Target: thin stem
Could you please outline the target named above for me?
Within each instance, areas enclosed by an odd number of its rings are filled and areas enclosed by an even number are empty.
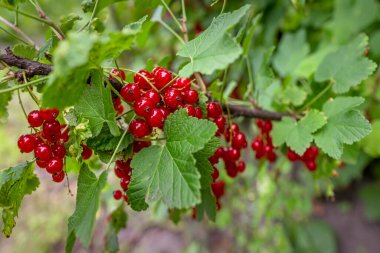
[[[38,107],[39,105],[39,101],[37,97],[33,92],[30,87],[31,86],[27,86],[27,90],[31,97],[37,105]]]
[[[128,126],[123,133],[115,149],[106,168],[106,171],[108,171],[115,157],[117,152],[120,147],[122,142],[126,135],[128,131],[130,124],[128,124]],[[135,117],[135,116],[130,120],[132,121]]]
[[[94,19],[96,10],[99,2],[99,0],[96,0],[95,3],[94,8],[91,15],[90,20],[78,31],[83,31],[86,27],[90,25],[91,21]]]
[[[16,26],[4,18],[5,17],[0,16],[0,21],[9,27],[19,35],[26,41],[31,45],[37,49],[38,51],[38,48],[32,39]]]
[[[0,94],[1,94],[9,92],[16,90],[23,89],[21,88],[27,87],[31,85],[35,85],[48,79],[49,77],[47,76],[36,80],[30,81],[32,82],[25,83],[21,85],[16,86],[5,89],[0,90]]]
[[[224,12],[227,1],[228,0],[223,0],[223,3],[222,8],[220,14],[222,14]]]
[[[107,84],[116,95],[122,100],[126,102],[127,102],[113,86],[107,78],[105,79]]]
[[[301,108],[301,112],[302,111],[306,109],[316,102],[319,98],[320,98],[333,86],[334,82],[334,81],[331,80],[327,86],[318,94],[304,106]]]
[[[27,121],[28,117],[28,116],[22,102],[20,94],[20,90],[17,90],[18,101],[20,105],[20,106],[22,109],[24,115]]]
[[[163,21],[161,20],[157,21],[162,25],[170,32],[183,44],[185,44],[184,40],[168,25]]]
[[[30,43],[29,43],[20,37],[8,31],[2,27],[0,25],[0,30],[4,31],[6,33],[17,40],[18,40],[25,44],[30,45]]]
[[[205,84],[200,74],[197,72],[198,73],[194,73],[194,75],[196,78],[197,82],[200,86],[202,92],[206,94],[207,93],[207,89]]]
[[[181,30],[183,33],[185,42],[188,42],[189,38],[188,37],[188,32],[186,22],[187,22],[187,18],[185,5],[185,1],[183,0],[181,0],[182,12],[182,19]]]
[[[182,30],[182,27],[180,23],[170,8],[166,3],[164,0],[161,0],[162,3],[166,9],[169,13],[170,15],[178,26],[180,30],[181,28]]]
[[[117,117],[116,119],[120,119],[125,116],[132,112],[134,112],[134,110],[130,110],[118,116]]]
[[[168,83],[162,88],[159,90],[159,94],[160,93],[163,91],[175,81],[178,76],[179,75],[175,75],[172,80]]]
[[[249,82],[251,86],[249,87],[252,87],[248,89],[245,95],[245,97],[248,97],[249,93],[254,91],[254,87],[253,76],[251,63],[248,57],[245,57],[246,64],[248,73],[249,81]]]

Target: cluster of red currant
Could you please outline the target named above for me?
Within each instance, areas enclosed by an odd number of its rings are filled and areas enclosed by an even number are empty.
[[[319,151],[318,147],[314,146],[310,146],[304,153],[302,156],[299,155],[289,148],[288,149],[287,157],[289,161],[295,162],[295,161],[299,160],[303,162],[308,170],[311,172],[314,172],[317,168],[316,160],[318,156],[319,152]]]
[[[120,189],[114,191],[113,194],[115,200],[119,200],[123,197],[126,202],[128,202],[128,198],[126,194],[130,182],[132,170],[130,166],[130,164],[132,159],[127,159],[129,160],[117,160],[115,165],[114,172],[117,177],[120,178],[120,186],[122,190],[118,190]]]
[[[251,146],[252,149],[255,153],[255,158],[258,160],[265,158],[270,162],[275,162],[277,158],[277,156],[275,152],[274,153],[274,148],[270,134],[270,133],[272,129],[272,123],[273,122],[259,119],[255,121],[257,126],[260,130],[260,133],[255,136],[252,141]]]
[[[34,151],[34,155],[36,159],[36,164],[41,168],[45,168],[48,173],[52,175],[53,182],[62,182],[65,176],[63,169],[63,160],[67,152],[65,145],[69,139],[69,128],[66,124],[61,125],[57,119],[59,113],[59,109],[42,109],[31,111],[28,115],[28,122],[30,126],[34,131],[34,133],[20,136],[18,142],[18,146],[21,152],[28,153]],[[84,159],[88,159],[92,154],[92,150],[87,146],[82,143],[83,150],[81,154]]]

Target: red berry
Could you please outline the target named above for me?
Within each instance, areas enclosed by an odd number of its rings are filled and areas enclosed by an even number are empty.
[[[53,181],[57,183],[59,183],[63,181],[65,177],[65,174],[63,170],[57,173],[54,173],[52,176]]]
[[[288,160],[293,162],[301,158],[300,157],[300,156],[289,148],[288,151],[287,156]]]
[[[225,165],[226,165],[226,171],[228,176],[232,178],[235,178],[237,176],[238,172],[237,166],[236,165],[234,161],[227,161]]]
[[[150,134],[151,134],[152,130],[151,128],[145,120],[141,119],[135,119],[130,123],[128,131],[136,138],[142,138]]]
[[[264,121],[262,126],[261,129],[263,133],[269,133],[272,129],[272,125],[271,121]]]
[[[126,101],[131,103],[138,99],[141,95],[140,87],[136,84],[135,83],[131,83],[126,85],[121,89],[120,94]]]
[[[231,123],[233,124],[228,124],[225,134],[225,138],[228,142],[229,141],[231,136],[230,136],[232,132],[232,136],[233,136],[239,132],[240,131],[239,126],[237,123]]]
[[[126,160],[128,161],[122,160],[117,160],[115,166],[114,171],[117,177],[121,178],[125,178],[129,177],[131,173],[131,169],[130,165],[131,159]]]
[[[246,165],[244,161],[238,161],[237,164],[237,170],[241,173],[245,171]]]
[[[275,152],[272,151],[274,150],[270,150],[267,154],[266,153],[268,161],[273,162],[275,162],[277,158],[277,156]]]
[[[53,157],[63,158],[62,159],[66,156],[66,149],[64,145],[60,144],[56,144],[52,146],[51,146]]]
[[[126,178],[121,178],[120,183],[121,188],[125,191],[128,190],[129,182],[130,184],[130,178],[128,177]]]
[[[108,78],[116,78],[113,76],[117,76],[119,77],[123,80],[127,79],[126,78],[125,72],[123,70],[113,69],[112,69],[111,73],[113,74],[108,76],[110,77]]]
[[[64,143],[68,141],[69,139],[69,130],[70,132],[69,126],[68,128],[66,124],[63,125],[62,124],[60,129],[61,133],[61,137],[60,137],[61,139]]]
[[[35,136],[29,134],[27,135],[23,135],[19,137],[18,142],[18,146],[20,150],[20,152],[29,153],[33,151],[36,146],[36,140]]]
[[[139,72],[134,75],[134,82],[141,88],[139,89],[148,90],[152,88],[149,83],[150,82],[151,82],[153,78],[152,74],[145,70],[140,70]]]
[[[191,80],[188,78],[178,78],[174,84],[173,83],[173,87],[179,90],[184,91],[189,90],[191,86]]]
[[[37,158],[36,163],[40,168],[46,168],[48,164],[48,161],[43,161],[38,159]]]
[[[251,144],[251,146],[252,150],[256,151],[256,152],[263,149],[264,147],[263,141],[260,138],[256,137],[255,137]]]
[[[59,114],[59,110],[55,108],[51,109],[42,109],[41,108],[40,113],[42,117],[45,121],[52,121],[56,119]]]
[[[263,149],[266,155],[267,153],[268,155],[268,153],[273,151],[273,147],[269,145],[265,145]]]
[[[165,68],[159,66],[155,67],[152,71],[152,75],[155,75],[157,72],[162,71],[167,71]]]
[[[93,152],[93,150],[86,145],[82,144],[81,145],[81,146],[83,149],[81,153],[82,158],[84,159],[82,160],[87,160],[92,156]]]
[[[226,118],[223,116],[221,115],[214,120],[214,121],[218,128],[218,132],[221,133],[225,132],[224,131],[225,126],[226,122]]]
[[[213,173],[211,175],[214,181],[219,177],[219,173],[218,169],[214,166],[213,167]]]
[[[113,196],[115,200],[120,200],[122,198],[122,194],[123,195],[121,190],[116,190],[113,192]]]
[[[257,127],[260,129],[262,129],[264,124],[264,121],[260,119],[257,119],[256,122]]]
[[[173,78],[170,72],[166,70],[159,70],[154,73],[154,75],[155,85],[158,90],[159,88],[159,90],[166,86]]]
[[[34,154],[35,158],[36,158],[42,161],[48,161],[50,160],[52,156],[52,152],[50,146],[47,146],[49,145],[42,143],[44,144],[39,144],[34,150]]]
[[[255,157],[258,161],[259,160],[265,156],[265,153],[263,149],[256,151]]]
[[[225,185],[224,181],[215,181],[217,182],[213,182],[211,185],[212,190],[215,197],[218,198],[222,197],[224,194],[224,189]]]
[[[47,172],[51,174],[58,173],[62,171],[63,167],[63,163],[62,159],[58,158],[52,158],[49,162],[47,166],[46,167]]]
[[[242,149],[247,147],[247,141],[244,133],[240,132],[239,132],[234,135],[233,134],[232,141],[232,147],[236,148],[237,149]]]
[[[61,127],[60,129],[60,124],[57,120],[53,120],[51,121],[45,121],[43,124],[43,133],[47,138],[51,136],[60,136],[61,132],[60,133]]]
[[[161,99],[160,94],[153,90],[149,90],[145,93],[144,93],[143,97],[145,97],[151,100],[154,105],[156,106],[160,103]]]
[[[44,120],[40,112],[41,111],[35,110],[33,111],[31,111],[28,116],[28,122],[31,127],[39,127],[43,124]]]
[[[126,193],[124,193],[123,196],[124,201],[127,202],[128,202],[128,197]]]
[[[212,102],[208,102],[207,105],[207,117],[209,118],[213,118],[215,119],[221,115],[222,115],[222,111],[223,112],[221,107],[218,103]]]
[[[313,160],[318,156],[319,152],[318,148],[315,146],[310,146],[305,152],[302,157],[303,160]]]
[[[196,113],[195,109],[193,105],[188,104],[183,107],[187,110],[188,115],[192,117],[195,117],[195,113]]]
[[[197,91],[193,90],[189,89],[191,90],[188,90],[184,91],[183,95],[184,101],[188,104],[194,104],[198,102],[198,100],[199,96]]]
[[[137,115],[147,118],[150,114],[151,110],[155,107],[155,105],[149,98],[141,97],[139,99],[138,98],[134,104],[134,111],[135,111]]]
[[[197,119],[202,119],[203,117],[203,112],[201,108],[199,107],[195,107],[195,117],[199,118]]]
[[[147,147],[151,146],[151,142],[149,141],[134,141],[133,144],[133,150],[136,154],[137,153],[141,150]]]
[[[182,104],[182,96],[181,92],[175,89],[169,88],[171,89],[167,89],[164,95],[164,102],[166,106],[172,109],[176,109],[178,106]]]
[[[316,167],[316,162],[312,160],[308,161],[305,163],[305,164],[307,168],[310,172],[314,172],[315,171],[317,166]]]
[[[225,157],[222,157],[226,160],[231,161],[237,161],[240,157],[240,151],[238,149],[234,148],[230,147],[232,148],[225,149],[224,153]]]
[[[163,109],[159,108],[153,108],[148,118],[147,119],[148,124],[152,127],[154,127],[163,128],[165,119],[165,113],[166,113]]]

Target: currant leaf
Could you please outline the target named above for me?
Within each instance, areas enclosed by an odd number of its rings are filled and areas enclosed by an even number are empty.
[[[126,228],[127,224],[128,216],[123,207],[123,205],[121,205],[111,213],[110,217],[110,221],[107,227],[105,242],[105,245],[107,252],[114,253],[119,252],[119,245],[117,236],[120,230],[124,228]]]

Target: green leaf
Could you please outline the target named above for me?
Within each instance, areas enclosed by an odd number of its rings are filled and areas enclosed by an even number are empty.
[[[91,77],[92,79],[92,85],[88,86],[83,94],[83,95],[75,106],[75,111],[82,117],[89,120],[91,131],[94,137],[100,134],[103,124],[107,124],[108,128],[109,128],[112,135],[116,136],[120,134],[119,128],[116,123],[115,112],[112,104],[111,91],[110,86],[104,87],[103,82],[102,73],[101,71],[97,71],[92,73]]]
[[[34,173],[34,168],[33,163],[23,163],[15,167],[11,167],[5,170],[0,171],[0,209],[2,212],[3,228],[3,232],[6,237],[8,237],[11,235],[13,228],[16,224],[15,219],[18,215],[18,212],[22,201],[25,195],[30,194],[39,187],[39,180]]]
[[[13,51],[15,55],[29,59],[33,59],[37,57],[37,53],[36,49],[32,46],[23,44],[18,44],[13,47]]]
[[[4,93],[0,94],[0,122],[2,122],[2,118],[3,119],[7,118],[8,114],[7,109],[9,103],[12,98],[13,93],[11,92],[7,92],[9,93]],[[7,83],[2,83],[4,84],[0,84],[0,89],[3,89],[8,88],[8,87]],[[6,70],[8,70],[7,68]]]
[[[119,252],[119,245],[117,236],[120,230],[124,228],[126,229],[128,216],[123,207],[123,205],[120,205],[117,209],[112,212],[110,216],[111,219],[107,227],[106,238],[105,246],[107,251],[106,252],[114,253]]]
[[[292,84],[289,85],[289,86],[285,88],[281,94],[282,100],[284,104],[292,104],[296,106],[298,106],[302,105],[305,100],[307,96],[307,93],[301,88],[296,85]]]
[[[131,166],[133,170],[132,180],[128,192],[129,201],[133,210],[145,210],[148,206],[147,202],[151,202],[160,199],[170,208],[189,208],[201,202],[201,191],[200,174],[197,169],[195,160],[193,154],[203,148],[215,134],[216,130],[215,124],[206,120],[199,120],[196,118],[188,116],[185,110],[181,109],[170,115],[165,123],[164,131],[166,135],[166,144],[153,146],[144,149],[135,155],[132,161]]]
[[[315,74],[315,79],[317,82],[332,81],[334,84],[333,91],[337,93],[343,93],[349,91],[351,87],[358,85],[370,75],[372,74],[376,67],[376,64],[363,56],[365,49],[368,45],[368,37],[365,35],[360,35],[348,45],[342,47],[336,51],[327,55],[319,66]]]
[[[221,14],[213,20],[210,26],[196,38],[185,44],[176,55],[189,58],[190,62],[179,71],[179,76],[189,76],[196,71],[204,74],[211,74],[216,70],[224,68],[237,59],[241,55],[242,51],[241,47],[236,41],[236,40],[226,33],[230,28],[237,24],[242,17],[243,17],[250,7],[250,5],[246,5],[233,12]]]
[[[275,146],[279,146],[285,143],[294,151],[300,155],[302,155],[310,145],[313,139],[313,133],[322,127],[326,124],[326,116],[322,113],[316,110],[311,110],[307,115],[297,122],[293,118],[287,117],[283,118],[281,122],[274,123],[273,132],[272,131],[273,142]]]
[[[93,12],[93,11],[95,7],[95,2],[98,2],[96,9],[94,13],[97,14],[102,10],[110,5],[119,2],[126,1],[128,0],[86,0],[81,3],[83,11],[86,12]]]
[[[69,219],[68,226],[68,237],[66,247],[66,252],[71,252],[75,242],[76,236],[86,248],[89,244],[92,237],[93,228],[95,223],[96,213],[98,211],[100,199],[101,192],[105,185],[107,180],[107,172],[105,171],[100,175],[98,179],[94,173],[88,169],[87,165],[84,164],[81,169],[79,174],[78,181],[78,185],[76,203],[76,207],[75,211]]]
[[[373,157],[379,157],[380,155],[380,144],[379,146],[380,140],[380,120],[378,119],[374,121],[373,120],[372,125],[373,131],[360,142],[362,147],[367,154]]]
[[[339,159],[343,152],[343,145],[348,144],[350,145],[360,140],[366,136],[371,132],[371,126],[367,119],[356,109],[359,105],[363,103],[364,99],[360,97],[339,97],[331,101],[326,102],[323,107],[323,111],[327,118],[327,124],[314,135],[315,142],[322,150],[334,159]]]
[[[283,77],[289,75],[293,74],[296,69],[299,65],[301,61],[305,59],[309,52],[310,48],[306,40],[306,34],[305,30],[300,30],[296,33],[292,34],[285,34],[281,40],[277,51],[273,58],[273,65],[277,72]]]

